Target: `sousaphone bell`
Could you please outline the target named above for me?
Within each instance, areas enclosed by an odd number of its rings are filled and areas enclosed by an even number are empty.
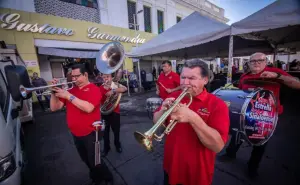
[[[96,59],[96,64],[97,68],[101,73],[106,74],[110,74],[115,73],[119,70],[123,63],[125,58],[125,53],[123,45],[119,42],[114,41],[106,44],[100,50]],[[102,114],[103,115],[107,115],[111,113],[116,107],[121,99],[122,93],[116,93],[107,99],[103,105],[102,104],[100,109]],[[116,74],[115,78],[119,77]]]

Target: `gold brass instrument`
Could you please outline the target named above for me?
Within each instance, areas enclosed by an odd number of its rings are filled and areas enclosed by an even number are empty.
[[[101,114],[103,115],[107,115],[109,114],[115,109],[119,102],[121,98],[122,94],[123,93],[116,93],[114,94],[109,97],[107,97],[105,101],[101,106],[100,111],[101,109]],[[101,85],[106,85],[107,82],[106,82],[103,84]]]
[[[188,91],[188,88],[185,88],[179,96],[168,109],[159,119],[152,128],[151,128],[143,134],[139,132],[134,132],[135,139],[141,144],[149,151],[152,151],[153,149],[153,142],[152,144],[153,139],[154,139],[159,142],[162,141],[162,140],[165,135],[170,133],[176,125],[177,124],[177,120],[171,120],[170,122],[165,129],[163,133],[159,136],[156,133],[157,131],[162,125],[165,126],[164,123],[168,117],[172,112],[176,106],[179,106],[179,104],[183,98],[187,95],[189,95],[189,98],[190,100],[187,106],[191,106],[190,105],[192,102],[192,95],[186,91]]]
[[[63,89],[68,90],[72,88],[73,88],[73,84],[76,82],[74,80],[73,82],[69,82],[65,83],[56,84],[44,86],[29,88],[27,88],[22,85],[21,85],[19,89],[23,98],[26,98],[29,93],[34,92],[38,96],[47,95],[51,95],[52,91],[51,88],[56,87],[62,88]],[[44,91],[40,93],[35,92],[38,91]],[[72,86],[70,87],[69,88],[70,83]]]
[[[114,73],[119,70],[123,63],[125,58],[125,53],[124,48],[122,44],[114,41],[115,42],[110,42],[104,45],[100,51],[96,59],[96,64],[97,68],[101,73],[106,74],[110,74]],[[110,114],[115,108],[118,104],[121,98],[122,94],[123,93],[116,93],[109,97],[108,97],[103,105],[101,105],[101,113],[104,115]],[[113,81],[116,81],[118,75],[116,74]],[[106,83],[105,83],[101,85],[106,85]]]

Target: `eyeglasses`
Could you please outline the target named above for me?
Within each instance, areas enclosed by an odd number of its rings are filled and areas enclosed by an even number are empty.
[[[80,77],[82,74],[77,74],[79,75],[71,75],[71,77],[76,79]]]
[[[265,61],[265,59],[259,59],[257,60],[250,60],[250,62],[251,64],[256,63],[260,64],[261,63]]]

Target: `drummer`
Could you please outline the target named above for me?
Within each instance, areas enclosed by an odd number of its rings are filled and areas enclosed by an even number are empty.
[[[257,86],[246,84],[245,80],[256,78],[266,78],[280,81],[288,87],[296,89],[300,89],[300,83],[298,80],[279,68],[267,67],[267,56],[263,53],[255,53],[250,56],[250,60],[248,64],[249,68],[249,72],[245,73],[241,76],[239,84],[239,88],[245,90],[254,90]],[[250,177],[253,178],[258,175],[257,171],[260,162],[263,156],[267,143],[263,145],[259,146],[254,146],[252,151],[251,156],[248,162],[248,172]],[[283,114],[283,107],[280,103],[279,99],[280,85],[279,83],[267,84],[260,87],[272,91],[278,103],[277,105],[278,115]],[[236,145],[233,139],[232,139],[227,149],[226,150],[226,154],[219,158],[223,161],[231,160],[236,158],[236,154],[241,144]],[[231,138],[235,138],[235,134],[234,132]]]
[[[170,61],[163,61],[162,63],[162,67],[163,71],[159,76],[156,85],[156,89],[157,89],[156,93],[158,96],[164,100],[169,94],[180,89],[180,76],[176,73],[172,71],[172,65]]]

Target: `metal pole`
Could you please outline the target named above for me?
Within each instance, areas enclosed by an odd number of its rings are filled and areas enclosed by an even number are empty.
[[[232,59],[233,51],[233,37],[232,35],[230,36],[229,49],[228,63],[228,67],[227,80],[227,84],[232,83],[232,72],[233,58]]]
[[[126,71],[127,81],[126,79],[127,83],[127,86],[128,96],[130,96],[130,92],[129,81],[128,73],[128,69],[126,69],[126,60],[124,63],[124,67]]]
[[[142,92],[141,76],[140,71],[140,62],[138,59],[138,71],[139,85],[140,92]],[[136,22],[135,16],[137,16],[137,14],[134,14],[133,19],[134,19],[134,23],[135,35],[137,38],[137,30],[136,26],[138,25]],[[138,42],[136,42],[136,49],[138,46]]]

